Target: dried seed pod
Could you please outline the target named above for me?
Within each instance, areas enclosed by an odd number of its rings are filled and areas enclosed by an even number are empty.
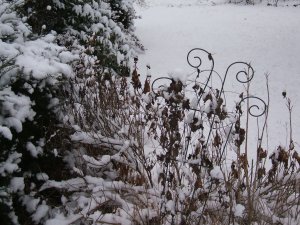
[[[140,76],[135,68],[132,74],[132,82],[131,82],[134,88],[134,89],[138,89],[141,88],[141,83],[139,77]]]
[[[145,94],[149,92],[150,92],[150,84],[147,78],[145,81],[143,93]]]
[[[257,172],[258,176],[258,180],[259,179],[263,178],[264,175],[266,175],[266,169],[264,168],[259,168]]]
[[[222,145],[222,141],[220,136],[217,131],[216,134],[214,138],[213,145],[215,147],[220,147]]]
[[[262,149],[260,146],[257,150],[257,157],[259,161],[260,161],[265,158],[267,157],[267,151]]]
[[[292,157],[293,157],[294,160],[295,158],[300,166],[300,156],[299,155],[296,151],[294,152]]]
[[[280,149],[277,160],[281,163],[283,163],[286,170],[288,167],[288,162],[289,156],[288,152],[283,149],[284,148],[279,147]]]
[[[244,153],[240,155],[239,158],[239,163],[241,167],[245,170],[248,166],[248,162],[247,155]]]
[[[169,200],[167,201],[172,200],[172,195],[170,191],[168,190],[166,194],[166,199]]]

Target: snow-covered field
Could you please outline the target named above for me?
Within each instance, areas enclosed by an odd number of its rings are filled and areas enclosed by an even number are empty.
[[[186,75],[194,71],[186,62],[186,56],[189,50],[196,47],[203,48],[212,53],[215,60],[215,69],[222,75],[230,64],[235,61],[241,61],[250,62],[255,70],[255,76],[252,86],[252,94],[266,99],[265,73],[269,73],[270,97],[271,97],[268,130],[269,128],[269,150],[273,151],[278,144],[288,146],[288,111],[286,107],[286,101],[282,96],[282,91],[287,90],[287,96],[291,98],[293,106],[293,137],[296,147],[300,147],[300,95],[299,91],[300,83],[300,7],[269,7],[265,5],[246,6],[223,4],[214,5],[212,2],[195,0],[148,0],[145,7],[137,6],[137,11],[141,18],[136,20],[137,34],[146,49],[146,53],[139,56],[139,68],[142,76],[146,75],[146,64],[150,64],[152,77],[164,76],[178,68],[183,70]],[[228,76],[226,89],[238,91],[234,76]]]

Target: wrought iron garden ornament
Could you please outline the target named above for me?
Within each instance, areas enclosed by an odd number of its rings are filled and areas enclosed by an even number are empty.
[[[196,107],[189,107],[188,110],[194,111],[193,118],[195,118],[197,112],[200,112],[201,105],[201,100],[203,100],[204,95],[210,91],[215,90],[216,92],[215,98],[217,102],[226,100],[224,92],[224,88],[227,78],[231,71],[233,67],[240,66],[244,67],[236,72],[235,77],[238,82],[242,84],[248,84],[253,79],[254,75],[254,70],[250,64],[245,62],[239,61],[233,63],[228,66],[225,73],[223,79],[214,69],[215,64],[214,59],[211,53],[201,48],[194,48],[188,52],[187,57],[187,63],[197,71],[193,72],[197,75],[190,83],[194,84],[195,90],[196,92],[196,88],[201,90],[197,95],[197,102]],[[245,97],[240,96],[240,101],[236,104],[236,108],[241,110],[241,106],[243,102],[247,102],[247,111],[248,115],[252,116],[257,118],[262,116],[266,113],[267,109],[267,105],[264,100],[258,97],[249,95]],[[169,77],[159,77],[152,82],[151,88],[153,92],[156,97],[162,97],[164,92],[167,92],[171,90],[166,89],[166,85],[160,85],[156,89],[155,87],[159,80],[160,84],[162,80],[170,82],[177,82],[173,78]],[[204,147],[207,146],[218,117],[216,113],[213,112],[209,121],[210,125],[209,131]],[[211,82],[213,75],[218,75],[221,81],[221,85],[220,89],[214,89],[208,84]],[[230,130],[226,138],[226,140],[223,146],[222,157],[224,153],[229,137],[231,131],[235,123],[229,124]],[[208,74],[207,79],[202,83],[197,81],[204,73]],[[254,104],[250,105],[250,100],[254,100],[261,103],[259,104]],[[189,146],[191,139],[187,138],[187,144],[184,146]],[[190,130],[186,137],[190,137],[193,130]],[[176,107],[181,108],[180,103]],[[204,67],[208,65],[207,69]],[[241,113],[243,112],[237,112],[237,114]]]

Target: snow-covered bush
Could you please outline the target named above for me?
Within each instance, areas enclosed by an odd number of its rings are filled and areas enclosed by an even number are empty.
[[[94,64],[98,65],[97,69],[103,69],[117,72],[121,75],[128,75],[127,61],[138,48],[136,43],[137,39],[133,34],[133,12],[129,1],[121,1],[127,4],[121,9],[129,13],[125,21],[111,10],[110,4],[99,1],[42,1],[18,0],[12,1],[0,0],[0,132],[1,150],[0,157],[1,193],[0,202],[2,223],[7,224],[42,224],[57,214],[55,208],[61,204],[61,193],[54,190],[44,190],[40,188],[47,179],[56,180],[65,180],[72,177],[63,159],[72,148],[68,140],[68,132],[60,124],[62,116],[61,103],[68,100],[61,93],[66,81],[74,76],[74,71],[80,71],[84,66],[86,74],[94,74],[100,71],[94,71]]]
[[[64,94],[71,96],[66,104],[65,123],[73,133],[70,137],[74,147],[70,152],[68,161],[77,177],[60,182],[50,179],[41,187],[42,191],[57,189],[66,193],[61,199],[63,205],[46,224],[69,223],[164,224],[227,224],[234,223],[245,224],[249,223],[266,224],[297,224],[299,220],[299,186],[299,156],[292,144],[286,150],[282,147],[270,154],[271,168],[266,167],[268,151],[263,148],[260,133],[258,142],[256,159],[250,164],[251,158],[248,154],[247,136],[248,126],[242,127],[243,117],[257,116],[251,110],[258,108],[250,106],[250,100],[254,99],[247,88],[240,96],[232,112],[226,110],[223,88],[216,89],[209,86],[209,82],[196,79],[185,82],[174,77],[168,78],[169,84],[150,89],[150,76],[142,85],[136,70],[133,71],[131,85],[126,78],[121,78],[109,70],[97,70],[97,64],[93,64],[96,74],[85,73],[86,68],[82,67],[78,70],[75,82],[71,82],[69,90],[75,90]],[[253,71],[251,65],[240,63],[245,68],[237,74],[246,74],[247,79],[251,80]],[[200,75],[208,71],[208,78],[214,72],[212,68],[208,70],[196,67]],[[244,112],[242,106],[244,101],[248,106]],[[262,101],[263,111],[267,107]],[[211,62],[212,58],[209,53],[208,58]]]
[[[84,69],[77,72],[76,80],[70,84],[69,90],[75,90],[66,103],[65,124],[73,133],[70,137],[75,147],[70,152],[68,160],[77,177],[61,182],[48,180],[40,190],[57,189],[66,193],[62,199],[63,204],[58,213],[46,224],[71,223],[95,224],[99,223],[126,224],[282,224],[297,224],[299,220],[299,170],[300,158],[292,144],[286,149],[280,146],[275,152],[269,151],[270,167],[267,167],[268,153],[262,142],[268,110],[267,105],[260,99],[251,95],[248,83],[253,79],[254,71],[249,64],[241,62],[230,64],[220,87],[210,87],[210,79],[218,74],[213,70],[214,62],[211,54],[201,49],[194,49],[188,56],[190,65],[195,68],[197,76],[186,80],[179,79],[181,74],[174,73],[169,77],[158,78],[150,84],[150,74],[142,85],[135,66],[130,84],[126,77],[121,78],[106,70],[88,77]],[[231,75],[237,66],[241,66],[241,70],[236,73],[238,81],[246,84],[243,93],[237,95],[237,101],[232,110],[227,110],[224,86],[227,75]],[[248,144],[249,122],[252,116],[262,119],[262,126],[258,135],[257,146],[253,147]],[[253,162],[249,152],[250,147],[257,149],[257,155]],[[205,68],[205,63],[210,63],[211,67]],[[261,105],[252,104],[254,100]],[[200,56],[192,54],[201,52]]]
[[[28,22],[36,33],[46,33],[54,30],[59,34],[58,41],[59,45],[67,46],[71,49],[80,48],[81,52],[83,48],[86,54],[96,56],[101,61],[101,65],[113,69],[121,75],[128,75],[129,71],[124,71],[124,67],[129,65],[126,64],[135,52],[139,50],[138,41],[133,32],[135,27],[133,25],[134,11],[131,0],[111,0],[107,1],[87,0],[82,1],[76,0],[65,1],[57,0],[49,0],[45,1],[33,0],[28,0],[21,11],[24,16],[28,17]]]
[[[34,37],[30,27],[26,22],[26,18],[21,18],[16,12],[16,7],[22,6],[22,1],[6,1],[0,0],[0,7],[0,96],[0,130],[1,152],[0,156],[1,190],[1,216],[7,225],[10,221],[16,224],[21,221],[28,221],[27,214],[23,209],[31,205],[31,200],[35,202],[31,212],[43,204],[43,195],[37,195],[37,187],[50,176],[45,173],[51,172],[50,165],[61,160],[56,160],[50,149],[49,139],[55,126],[58,122],[53,110],[59,101],[56,97],[61,80],[65,77],[72,77],[73,69],[62,60],[62,56],[66,54],[74,55],[55,43],[56,33],[52,32],[40,38]],[[32,219],[38,222],[47,212],[36,216],[32,215]],[[26,196],[30,197],[30,201],[25,200]]]

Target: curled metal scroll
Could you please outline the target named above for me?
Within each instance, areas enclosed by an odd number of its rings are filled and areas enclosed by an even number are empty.
[[[197,105],[199,105],[201,99],[204,93],[204,92],[208,86],[208,84],[211,79],[214,69],[214,60],[211,53],[203,49],[199,48],[195,48],[191,50],[190,50],[187,55],[187,61],[190,66],[197,69],[197,77],[195,78],[198,78],[201,72],[200,66],[201,68],[203,61],[201,57],[202,54],[204,60],[207,56],[207,60],[211,62],[211,66],[209,70],[208,68],[209,74],[209,75],[207,79],[203,88],[204,91],[201,93],[198,99]],[[203,71],[208,69],[206,68],[202,68]],[[194,58],[194,61],[199,62],[195,64],[193,61]],[[195,56],[192,55],[197,55]]]
[[[158,95],[158,92],[156,92],[154,87],[156,82],[160,80],[168,80],[172,82],[174,80],[172,78],[168,77],[161,77],[157,78],[152,82],[151,89],[155,95]],[[163,87],[165,85],[161,85],[157,88]]]
[[[201,58],[202,53],[203,54],[206,55],[208,60],[211,61],[211,70],[213,70],[214,66],[214,60],[211,54],[207,51],[203,49],[199,48],[195,48],[191,50],[190,50],[187,55],[187,61],[190,66],[197,69],[200,69],[201,65],[202,67],[203,58]]]
[[[238,105],[240,107],[242,103],[246,101],[246,100],[253,99],[257,100],[261,103],[263,107],[261,107],[257,104],[250,104],[249,108],[248,109],[248,113],[253,117],[259,117],[265,114],[267,110],[267,103],[266,105],[265,101],[258,97],[254,96],[249,96],[242,99],[241,100]],[[262,111],[258,113],[257,112],[257,111]]]
[[[222,83],[221,92],[224,90],[225,81],[226,81],[228,73],[233,67],[233,66],[238,65],[242,65],[246,66],[246,70],[239,70],[236,74],[236,80],[241,83],[248,83],[253,79],[254,75],[254,70],[252,66],[248,63],[240,61],[239,61],[231,64],[227,67],[224,78]],[[242,75],[244,76],[245,80],[241,79]]]
[[[212,56],[212,54],[205,50],[200,48],[195,48],[191,50],[190,50],[187,55],[187,61],[190,66],[196,69],[197,69],[197,77],[199,77],[201,71],[204,72],[209,72],[209,75],[207,80],[204,86],[204,90],[207,88],[209,80],[211,79],[212,74],[214,71],[214,60]],[[152,83],[151,88],[156,95],[159,93],[155,91],[155,84],[160,80],[167,80],[171,81],[174,79],[167,77],[162,77],[155,79]],[[210,68],[204,68],[200,69],[200,67],[203,67],[204,59],[206,58],[208,62],[209,61],[211,65]]]
[[[262,105],[263,106],[262,110],[261,107],[257,104],[250,104],[249,108],[248,109],[248,114],[252,116],[257,118],[263,116],[267,111],[267,107],[268,107],[264,100],[261,99],[261,98],[254,96],[249,96],[239,100],[241,101],[237,104],[240,108],[241,106],[241,104],[247,100],[252,99],[258,100]],[[219,163],[221,163],[221,160],[225,152],[227,144],[229,140],[229,137],[234,125],[234,123],[233,123],[229,131],[224,145],[223,148],[220,159],[219,158]],[[261,110],[261,112],[259,113],[253,112],[253,110]]]

